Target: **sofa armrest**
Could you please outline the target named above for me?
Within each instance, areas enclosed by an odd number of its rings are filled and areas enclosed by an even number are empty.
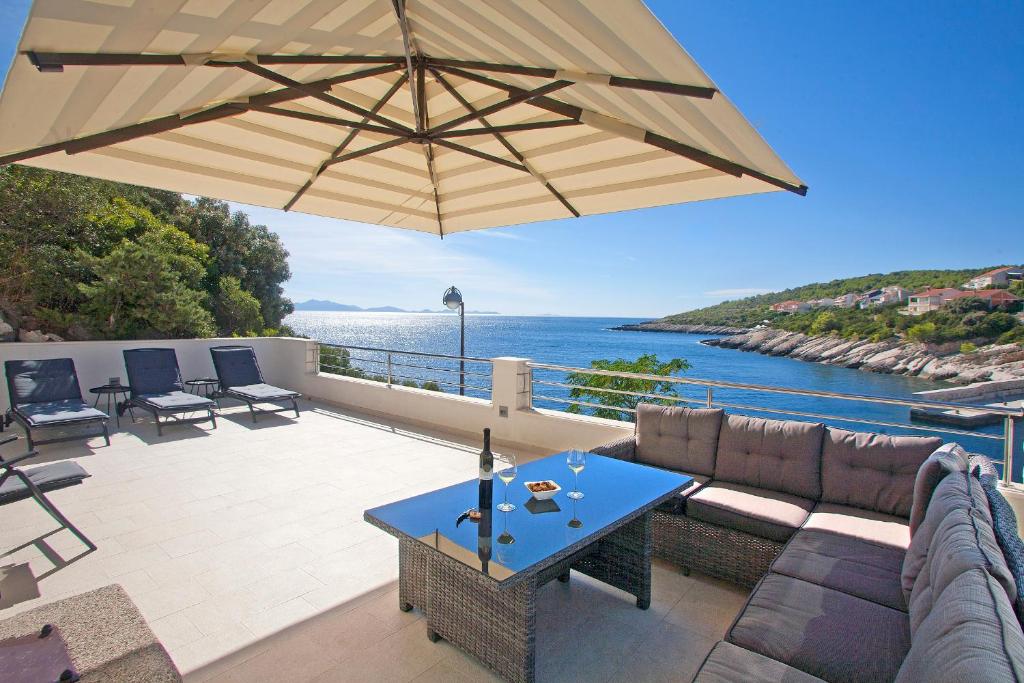
[[[627,461],[633,461],[635,458],[635,436],[631,436],[627,437],[592,448],[590,452],[595,454],[614,458]]]

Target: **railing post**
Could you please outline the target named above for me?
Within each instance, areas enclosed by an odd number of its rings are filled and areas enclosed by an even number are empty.
[[[706,408],[713,408],[713,392],[712,387],[708,386],[706,390]]]
[[[1008,415],[1004,417],[1004,430],[1003,439],[1004,443],[1003,464],[1003,478],[1004,484],[1009,485],[1013,484],[1013,477],[1014,436],[1014,420],[1013,416]]]
[[[387,381],[389,387],[392,383],[392,379],[393,375],[392,370],[392,355],[389,350],[386,354]]]

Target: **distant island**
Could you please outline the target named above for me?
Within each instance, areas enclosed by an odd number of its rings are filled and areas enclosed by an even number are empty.
[[[448,309],[430,310],[432,309],[409,310],[391,306],[384,306],[365,308],[358,306],[326,300],[312,299],[294,304],[294,311],[343,312],[374,312],[397,313],[455,313]],[[466,313],[497,315],[498,313],[494,311],[467,310]]]
[[[729,335],[706,340],[704,344],[868,370],[964,383],[987,380],[1024,378],[1024,269],[1017,266],[1001,266],[987,269],[899,271],[817,283],[731,301],[638,324],[623,325],[615,329],[630,331],[671,332]]]

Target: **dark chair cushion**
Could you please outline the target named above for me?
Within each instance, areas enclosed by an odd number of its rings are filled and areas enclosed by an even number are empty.
[[[709,476],[714,474],[715,462],[723,411],[719,409],[692,409],[684,407],[669,407],[650,404],[639,404],[637,415],[636,442],[636,462],[678,471]]]
[[[910,646],[909,624],[905,613],[841,592],[770,571],[758,585],[726,637],[727,641],[834,683],[882,683],[893,681]]]
[[[905,552],[898,548],[879,545],[851,537],[823,531],[801,529],[797,532],[771,567],[772,571],[856,596],[895,609],[906,611],[906,605],[900,582],[901,573]]]
[[[744,683],[756,681],[760,683],[824,683],[821,679],[777,661],[725,641],[721,641],[711,650],[692,683]]]
[[[83,422],[108,419],[107,414],[90,406],[79,398],[48,402],[21,404],[15,406],[15,411],[32,426],[43,426],[56,423]]]
[[[821,467],[822,487],[821,500],[910,518],[915,478],[920,466],[942,443],[941,439],[920,437],[896,436],[849,431],[830,427],[825,430]]]
[[[896,680],[900,683],[917,683],[921,681],[981,682],[986,681],[1024,681],[1024,635],[1006,595],[993,577],[981,568],[964,572],[956,577],[937,599],[931,612],[915,631],[911,648],[902,665]]]
[[[208,398],[179,391],[160,394],[149,394],[137,396],[135,401],[165,411],[205,410],[214,406],[214,402]]]
[[[262,385],[264,380],[261,374],[253,348],[248,346],[227,346],[210,348],[210,352],[218,379],[224,389],[254,385]]]
[[[56,490],[81,483],[83,479],[90,476],[83,468],[73,461],[59,462],[21,470],[38,488],[44,492]],[[30,497],[29,489],[16,477],[10,476],[0,489],[0,505]]]
[[[801,525],[814,505],[813,501],[775,491],[717,481],[713,481],[689,497],[686,502],[686,513],[688,517],[780,542],[788,540]]]
[[[906,551],[910,543],[909,527],[905,518],[872,511],[829,503],[817,503],[803,526],[803,529],[824,531]]]
[[[169,348],[124,349],[123,354],[128,378],[133,396],[167,393],[184,390],[175,351]]]
[[[979,477],[988,500],[996,539],[1015,582],[1017,593],[1017,597],[1013,604],[1018,621],[1024,623],[1024,543],[1019,535],[1016,514],[997,488],[997,478],[989,473]]]
[[[232,386],[226,393],[239,396],[252,401],[271,401],[285,399],[296,398],[301,395],[296,392],[261,383],[249,385],[241,386]]]
[[[5,372],[7,379],[11,405],[43,402],[50,402],[75,399],[81,400],[82,396],[73,360],[68,358],[37,360],[11,360],[5,362]]]
[[[726,415],[722,424],[716,460],[714,479],[788,493],[805,498],[819,499],[821,491],[820,472],[823,425],[793,421],[772,420],[734,415]]]

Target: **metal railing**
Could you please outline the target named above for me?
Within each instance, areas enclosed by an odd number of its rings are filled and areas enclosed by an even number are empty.
[[[842,393],[714,380],[610,371],[590,368],[579,368],[531,362],[526,364],[530,370],[531,406],[536,407],[536,401],[546,401],[554,404],[615,411],[626,414],[635,414],[637,410],[627,407],[612,406],[572,398],[569,392],[583,387],[588,394],[610,394],[667,403],[687,404],[692,406],[721,408],[744,412],[779,415],[814,421],[849,423],[955,435],[959,437],[1002,442],[1001,455],[991,458],[1002,470],[1004,483],[1012,484],[1014,457],[1014,420],[1024,419],[1024,409],[995,406],[975,406],[967,404]],[[836,400],[876,406],[893,406],[916,409],[996,414],[1002,418],[1001,434],[857,416],[829,414],[818,410],[799,410],[795,408],[749,404],[744,394],[788,395],[820,400]],[[657,383],[650,386],[678,385],[703,390],[700,396],[666,395],[659,393],[589,386],[534,377],[535,370],[553,373],[603,376]],[[740,396],[731,400],[719,400],[714,391],[740,392]],[[551,395],[552,391],[562,392],[562,396]]]
[[[492,360],[484,358],[465,357],[371,347],[317,343],[314,364],[317,371],[379,381],[388,385],[412,386],[421,388],[491,399],[492,387]]]

